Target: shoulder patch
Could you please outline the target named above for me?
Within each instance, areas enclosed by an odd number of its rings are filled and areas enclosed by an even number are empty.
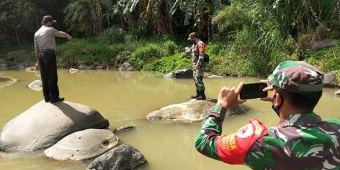
[[[267,129],[263,123],[257,120],[253,119],[251,120],[250,120],[248,124],[239,129],[236,133],[225,136],[222,136],[218,137],[217,142],[217,151],[219,156],[222,161],[231,164],[242,164],[244,161],[245,155],[247,154],[248,150],[253,144],[257,139],[267,134],[269,134],[268,133]]]

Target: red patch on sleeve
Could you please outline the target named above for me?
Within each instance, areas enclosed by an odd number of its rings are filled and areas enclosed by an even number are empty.
[[[238,130],[238,132],[230,135],[218,137],[217,142],[217,151],[220,158],[223,162],[231,164],[242,164],[244,163],[244,159],[249,149],[257,139],[267,134],[268,134],[267,129],[263,123],[255,119],[251,119],[248,124]]]
[[[204,53],[205,51],[205,46],[203,42],[202,42],[198,43],[197,47],[198,45],[198,50],[200,53]]]

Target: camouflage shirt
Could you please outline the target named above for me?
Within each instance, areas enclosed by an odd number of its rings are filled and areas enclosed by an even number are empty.
[[[323,169],[332,170],[340,170],[340,120],[334,119],[321,120],[319,116],[314,113],[296,114],[289,117],[286,121],[282,122],[276,127],[266,128],[262,122],[254,119],[250,120],[248,124],[243,127],[237,132],[233,134],[222,136],[222,124],[225,112],[219,105],[215,105],[207,117],[203,120],[202,127],[196,139],[196,149],[203,154],[209,157],[231,164],[247,164],[251,169],[262,170],[319,170]]]

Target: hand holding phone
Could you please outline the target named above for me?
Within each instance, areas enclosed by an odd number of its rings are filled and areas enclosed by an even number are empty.
[[[241,90],[240,95],[240,99],[246,99],[263,98],[268,96],[268,95],[267,91],[263,91],[264,88],[268,86],[264,83],[252,83],[250,84],[243,84],[243,88]]]

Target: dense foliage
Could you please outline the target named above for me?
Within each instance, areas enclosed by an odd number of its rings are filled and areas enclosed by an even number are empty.
[[[67,68],[76,67],[82,64],[89,65],[95,63],[101,64],[109,68],[116,68],[125,61],[130,62],[138,70],[143,70],[167,72],[177,69],[190,67],[190,59],[182,56],[183,48],[189,44],[186,40],[187,34],[192,31],[197,31],[202,39],[207,43],[207,52],[211,57],[211,61],[208,66],[209,71],[222,75],[245,76],[260,76],[265,75],[283,60],[306,60],[317,65],[325,71],[338,70],[340,65],[339,54],[339,46],[323,50],[311,50],[310,43],[327,39],[340,39],[340,0],[299,0],[190,0],[50,0],[46,1],[38,0],[2,0],[0,4],[0,40],[0,55],[18,45],[26,47],[31,46],[30,50],[32,51],[32,35],[40,27],[42,15],[51,14],[58,20],[55,28],[67,31],[75,37],[72,41],[58,45],[58,59],[59,65]]]

